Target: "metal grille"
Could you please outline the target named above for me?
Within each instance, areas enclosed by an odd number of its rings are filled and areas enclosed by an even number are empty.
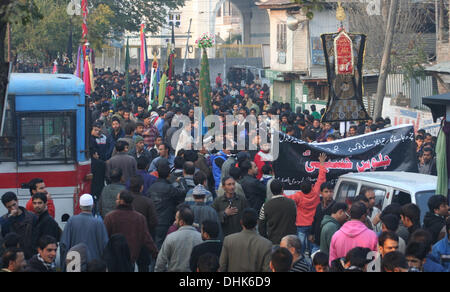
[[[67,115],[51,115],[47,116],[24,116],[20,118],[21,136],[21,161],[51,160],[61,160],[68,161],[74,159],[74,147],[75,143],[73,125],[71,117]]]

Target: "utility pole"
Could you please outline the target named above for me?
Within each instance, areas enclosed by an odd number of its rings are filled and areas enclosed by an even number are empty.
[[[11,26],[9,22],[7,24],[7,33],[8,45],[7,43],[8,49],[8,63],[12,62],[11,61]]]
[[[374,120],[382,115],[383,102],[386,91],[386,82],[389,72],[390,58],[393,40],[395,29],[396,20],[399,6],[399,1],[395,0],[391,0],[386,30],[385,40],[382,60],[381,65],[380,72],[377,89],[375,104],[374,115]]]
[[[191,36],[191,32],[192,18],[190,19],[190,23],[189,25],[187,39],[186,43],[186,47],[184,59],[183,68],[183,73],[186,72],[187,67],[187,57],[189,49],[189,41]]]

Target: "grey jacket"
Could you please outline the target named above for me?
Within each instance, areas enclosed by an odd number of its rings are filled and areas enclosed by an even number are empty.
[[[105,218],[106,214],[112,211],[116,208],[116,198],[118,193],[126,188],[125,185],[117,183],[113,183],[113,184],[108,185],[103,188],[100,199],[98,203],[99,204],[98,208],[100,213],[103,218]]]
[[[122,152],[118,153],[109,160],[106,163],[106,168],[105,177],[108,181],[110,177],[110,173],[112,169],[117,168],[121,169],[123,174],[123,179],[124,181],[128,181],[131,177],[136,175],[137,171],[137,163],[135,159],[131,156],[126,153]]]
[[[261,236],[254,230],[244,230],[239,233],[233,234],[226,237],[225,238],[220,258],[220,265],[219,272],[269,272],[270,268],[269,263],[270,263],[272,248],[272,242]]]
[[[158,255],[155,267],[155,272],[191,272],[190,267],[190,258],[193,248],[197,245],[203,242],[201,235],[193,226],[183,226],[176,231],[168,235],[165,240]]]
[[[221,175],[221,180],[225,177],[229,175],[229,172],[232,166],[236,164],[236,160],[233,156],[229,156],[227,160],[223,163],[221,170],[222,170]]]

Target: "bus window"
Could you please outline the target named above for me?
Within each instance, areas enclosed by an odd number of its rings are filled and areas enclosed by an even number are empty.
[[[14,111],[13,106],[13,97],[9,94],[6,105],[3,130],[3,134],[0,138],[0,161],[14,161],[16,157],[15,152],[16,154],[16,131],[14,130],[13,115]]]
[[[55,160],[73,161],[75,156],[74,146],[75,142],[74,116],[62,114],[48,114],[44,116],[36,115],[22,116],[20,120],[21,144],[21,161],[37,161],[46,160],[48,161]]]

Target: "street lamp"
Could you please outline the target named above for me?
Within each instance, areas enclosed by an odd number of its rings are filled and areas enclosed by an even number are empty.
[[[72,45],[73,33],[73,26],[72,19],[75,15],[80,16],[81,16],[81,0],[71,0],[67,7],[66,11],[67,13],[70,17],[69,38],[67,54],[70,62],[71,63],[73,62],[72,55],[72,49],[73,43]]]

